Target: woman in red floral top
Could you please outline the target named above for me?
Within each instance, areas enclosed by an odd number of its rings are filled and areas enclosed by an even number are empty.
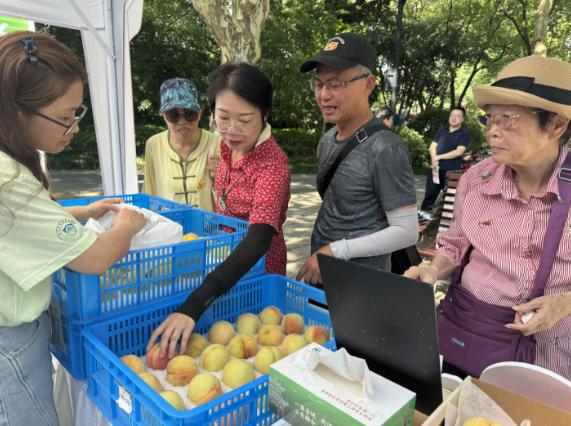
[[[183,353],[196,321],[216,298],[230,290],[243,275],[266,253],[266,272],[285,274],[287,253],[282,227],[285,220],[290,194],[291,177],[287,157],[271,134],[271,127],[266,121],[272,106],[272,85],[267,76],[257,68],[247,63],[222,65],[212,73],[208,93],[209,103],[215,118],[215,125],[222,138],[220,163],[217,171],[215,188],[217,193],[216,208],[219,213],[249,221],[248,231],[244,239],[224,262],[208,275],[204,281],[175,312],[165,319],[153,333],[148,344],[149,350],[161,334],[161,357],[168,353],[169,358],[174,356],[180,339],[180,352]]]

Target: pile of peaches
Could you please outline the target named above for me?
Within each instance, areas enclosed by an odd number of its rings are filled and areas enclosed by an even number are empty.
[[[135,372],[153,389],[177,409],[184,410],[206,403],[222,394],[254,380],[261,375],[267,374],[272,363],[302,348],[312,341],[324,345],[330,339],[328,330],[324,327],[316,325],[306,327],[302,316],[295,313],[282,314],[278,307],[268,306],[257,315],[250,313],[241,314],[234,325],[226,321],[218,321],[210,327],[207,338],[199,333],[192,333],[184,353],[170,359],[166,356],[161,358],[159,343],[153,346],[144,359],[134,355],[126,355],[120,358],[129,368]]]

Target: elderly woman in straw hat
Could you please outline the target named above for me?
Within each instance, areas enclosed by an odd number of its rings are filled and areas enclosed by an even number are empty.
[[[484,368],[495,362],[512,360],[533,363],[571,379],[571,219],[568,214],[571,201],[571,154],[567,160],[571,112],[571,64],[555,59],[533,56],[519,59],[506,66],[491,86],[476,86],[473,90],[476,104],[486,113],[480,117],[493,156],[473,166],[462,178],[456,192],[453,225],[438,239],[439,251],[430,265],[410,268],[404,275],[430,283],[443,279],[452,278],[450,290],[438,309],[439,350],[444,357],[443,370],[459,375],[479,375]]]

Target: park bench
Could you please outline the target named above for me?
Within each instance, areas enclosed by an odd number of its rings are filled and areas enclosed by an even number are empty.
[[[424,259],[430,260],[436,255],[436,238],[450,227],[453,219],[453,211],[456,192],[459,180],[465,170],[459,170],[457,171],[451,171],[447,172],[447,183],[446,187],[437,200],[433,209],[433,219],[430,221],[419,222],[419,240],[417,247],[420,254]]]

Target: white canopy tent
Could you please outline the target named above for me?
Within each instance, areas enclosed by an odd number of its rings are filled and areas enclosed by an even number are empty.
[[[41,23],[80,30],[85,54],[98,148],[104,194],[108,195],[138,192],[131,77],[129,42],[139,32],[142,22],[143,0],[0,0],[0,15],[22,18]]]

